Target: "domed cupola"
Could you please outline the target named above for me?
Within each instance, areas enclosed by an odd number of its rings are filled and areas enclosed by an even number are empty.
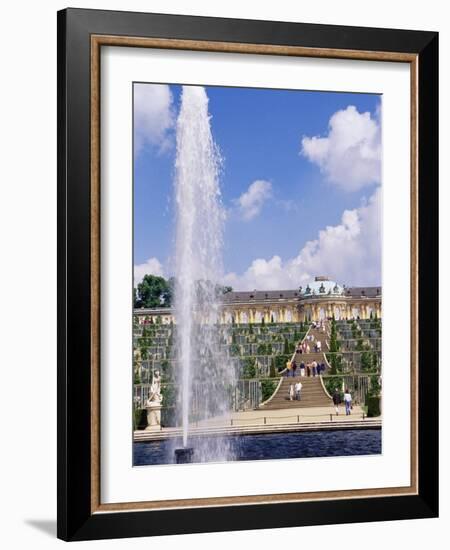
[[[299,288],[299,292],[301,296],[319,296],[321,297],[342,295],[344,291],[344,287],[324,276],[316,276],[314,281],[308,283],[305,289],[301,287]]]

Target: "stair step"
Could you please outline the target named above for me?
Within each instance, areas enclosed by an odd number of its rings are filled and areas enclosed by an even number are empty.
[[[327,407],[331,405],[332,401],[325,392],[319,376],[301,376],[298,368],[295,376],[284,377],[278,389],[269,402],[261,407],[261,410],[302,408],[313,407]],[[307,363],[315,360],[319,363],[326,362],[323,353],[311,353],[309,354],[296,354],[296,360],[298,367],[301,362]],[[290,400],[289,395],[291,385],[298,383],[299,381],[302,385],[301,394],[301,400]]]

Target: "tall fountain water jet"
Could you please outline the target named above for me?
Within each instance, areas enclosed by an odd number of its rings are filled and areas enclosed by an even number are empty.
[[[187,447],[190,421],[194,418],[198,423],[212,417],[217,418],[225,416],[230,408],[230,389],[233,385],[234,374],[229,360],[221,350],[221,330],[219,326],[220,296],[218,289],[222,276],[222,254],[224,211],[221,204],[219,180],[220,156],[212,136],[206,91],[202,87],[184,86],[182,90],[181,106],[177,122],[176,135],[177,144],[175,186],[176,220],[175,287],[176,343],[177,371],[181,370],[181,391],[183,438],[183,446]],[[198,442],[195,451],[195,460],[208,460],[212,450]],[[214,458],[227,459],[229,450],[227,445],[215,440]]]

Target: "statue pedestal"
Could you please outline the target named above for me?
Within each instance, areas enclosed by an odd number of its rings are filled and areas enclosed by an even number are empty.
[[[147,431],[157,431],[161,430],[161,410],[162,406],[160,402],[153,402],[155,403],[150,402],[150,403],[146,405],[147,416],[147,420],[148,426],[144,429]]]

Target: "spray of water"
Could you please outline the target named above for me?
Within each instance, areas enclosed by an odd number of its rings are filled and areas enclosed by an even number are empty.
[[[224,336],[219,324],[220,308],[220,296],[219,283],[222,278],[222,255],[224,210],[221,204],[219,177],[221,164],[220,155],[212,137],[207,94],[203,87],[183,86],[176,132],[177,143],[175,185],[176,225],[175,276],[175,294],[177,373],[179,381],[181,372],[180,396],[183,431],[183,445],[187,447],[190,424],[224,417],[230,412],[230,396],[234,380],[234,373],[230,361],[222,350],[221,342]],[[196,440],[196,460],[221,459],[230,459],[230,450],[226,441],[215,438],[214,449],[209,448],[211,442],[203,445]]]

